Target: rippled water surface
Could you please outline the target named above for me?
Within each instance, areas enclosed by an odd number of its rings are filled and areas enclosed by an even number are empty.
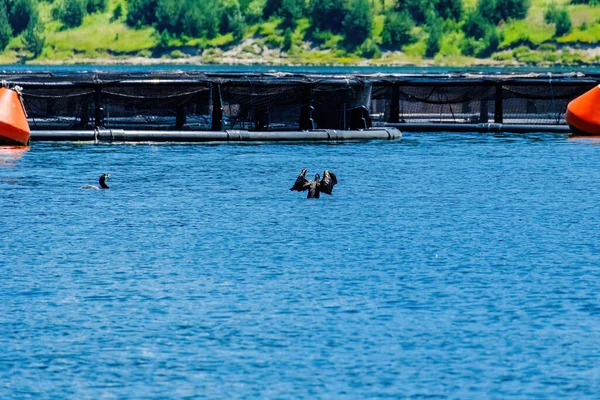
[[[0,398],[399,398],[504,398],[595,398],[600,392],[600,148],[595,142],[550,135],[498,136],[465,134],[407,135],[401,141],[328,144],[263,144],[191,145],[34,143],[29,151],[16,155],[0,150],[0,288]],[[314,201],[288,189],[303,166],[311,175],[331,168],[340,180],[332,195]],[[81,190],[82,185],[95,184],[102,172],[110,172],[110,190]]]

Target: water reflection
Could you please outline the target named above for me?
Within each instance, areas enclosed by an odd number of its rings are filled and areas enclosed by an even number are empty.
[[[15,168],[15,162],[21,159],[26,152],[30,150],[30,146],[0,146],[0,166],[7,168]]]
[[[570,135],[572,136],[568,136],[569,140],[574,140],[578,142],[594,144],[600,144],[600,136],[580,135]]]

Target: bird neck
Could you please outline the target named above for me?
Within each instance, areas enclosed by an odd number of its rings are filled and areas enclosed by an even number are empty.
[[[103,178],[101,178],[99,182],[100,183],[100,187],[103,189],[107,189],[110,187],[105,183],[105,179]]]

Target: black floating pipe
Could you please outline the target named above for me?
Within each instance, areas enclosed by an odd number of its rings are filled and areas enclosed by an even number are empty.
[[[457,132],[468,133],[473,132],[526,133],[535,133],[539,132],[569,134],[571,131],[567,125],[546,125],[524,124],[481,123],[476,124],[458,123],[429,123],[425,124],[411,123],[404,123],[392,124],[388,123],[383,126],[390,127],[394,127],[400,129],[404,132]]]
[[[96,130],[32,130],[30,136],[32,141],[96,141]]]
[[[218,142],[241,141],[330,141],[357,140],[391,140],[400,138],[402,135],[398,129],[391,127],[379,127],[374,129],[349,131],[341,130],[280,131],[259,132],[239,130],[217,131],[152,131],[109,129],[104,129],[92,131],[44,131],[38,130],[32,131],[31,136],[32,141],[95,141],[118,142]]]

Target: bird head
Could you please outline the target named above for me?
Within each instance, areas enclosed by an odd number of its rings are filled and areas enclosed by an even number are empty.
[[[319,181],[320,179],[320,175],[318,174],[316,174],[314,179],[315,181]]]
[[[99,181],[101,188],[107,189],[108,187],[105,182],[106,180],[110,175],[105,173],[106,174],[101,175]]]

